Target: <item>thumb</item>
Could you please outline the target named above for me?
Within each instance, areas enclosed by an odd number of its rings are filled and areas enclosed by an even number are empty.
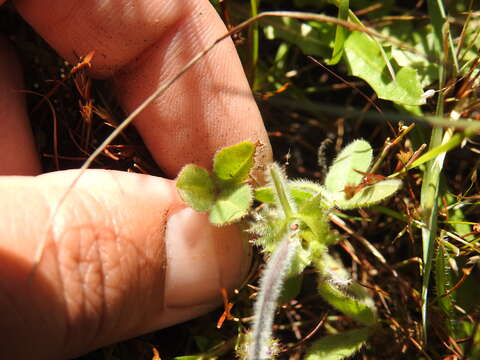
[[[0,219],[0,306],[4,315],[0,325],[1,341],[0,358],[65,358],[75,356],[101,346],[195,317],[212,309],[219,301],[220,287],[231,288],[238,285],[248,264],[247,247],[236,227],[217,228],[210,225],[206,216],[185,207],[177,195],[174,182],[150,176],[111,171],[93,170],[86,171],[60,208],[51,227],[46,228],[52,211],[78,172],[73,170],[46,174],[36,177],[0,177],[0,208],[6,210]],[[47,240],[41,262],[31,278],[34,256],[43,237]]]

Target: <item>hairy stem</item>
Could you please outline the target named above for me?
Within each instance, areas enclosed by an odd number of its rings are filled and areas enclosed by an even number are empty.
[[[293,258],[299,245],[298,230],[290,230],[281,241],[268,262],[260,282],[260,290],[254,308],[254,320],[252,332],[252,342],[249,348],[248,359],[253,360],[262,360],[271,358],[271,346],[273,322],[278,298],[281,291],[285,276],[289,269]],[[290,228],[296,228],[295,224],[291,224]]]

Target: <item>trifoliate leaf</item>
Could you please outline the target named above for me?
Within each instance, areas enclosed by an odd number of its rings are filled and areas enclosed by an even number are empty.
[[[210,210],[209,220],[212,224],[220,226],[232,223],[247,215],[253,201],[253,196],[251,187],[247,184],[242,184],[238,185],[235,185],[222,191],[217,198]]]
[[[215,188],[213,180],[208,171],[196,165],[189,164],[182,169],[177,178],[176,187],[183,201],[184,201],[195,210],[201,212],[207,211],[212,207],[215,196]]]
[[[221,149],[215,156],[213,162],[213,169],[215,174],[220,180],[235,183],[239,183],[246,179],[254,163],[254,156],[256,147],[254,143],[247,141],[235,145]]]
[[[328,192],[335,193],[343,192],[346,186],[355,186],[361,183],[363,175],[356,171],[366,172],[370,165],[372,158],[372,149],[369,143],[364,140],[355,140],[341,151],[329,169],[328,173],[325,180],[325,186]]]
[[[361,189],[351,198],[347,200],[345,198],[336,200],[334,200],[334,205],[341,209],[351,209],[355,208],[366,207],[376,204],[392,195],[401,187],[402,183],[400,180],[394,179],[389,180],[381,181],[372,185],[365,187]]]
[[[361,328],[333,335],[328,335],[313,343],[312,347],[308,351],[305,360],[342,360],[350,357],[362,348],[369,336],[369,328]]]

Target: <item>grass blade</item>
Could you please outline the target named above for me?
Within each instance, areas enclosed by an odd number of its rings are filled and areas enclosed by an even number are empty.
[[[422,184],[420,204],[422,209],[422,219],[426,226],[422,229],[423,269],[422,290],[421,294],[422,302],[422,321],[424,339],[426,343],[427,325],[427,312],[428,290],[432,265],[432,260],[434,256],[434,245],[437,233],[438,210],[439,182],[444,160],[446,153],[442,153],[428,163],[425,170]],[[443,25],[445,21],[445,12],[442,1],[437,0],[428,0],[428,9],[433,26],[432,30],[434,38],[434,46],[437,57],[442,58],[444,53],[443,44]],[[447,130],[445,135],[442,128],[433,128],[429,146],[429,151],[448,142],[453,134],[453,130]],[[443,116],[444,110],[444,95],[443,91],[439,91],[437,101],[436,116]],[[439,69],[439,89],[443,89],[446,79],[446,70],[443,62]]]

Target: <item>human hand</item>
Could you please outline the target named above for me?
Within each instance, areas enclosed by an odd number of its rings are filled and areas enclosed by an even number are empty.
[[[248,264],[244,240],[236,227],[215,228],[209,225],[206,217],[187,208],[178,197],[172,181],[150,176],[109,171],[87,170],[60,209],[51,228],[45,229],[51,213],[78,171],[64,171],[35,176],[0,176],[0,310],[0,359],[62,359],[78,355],[98,347],[195,317],[212,309],[218,302],[221,287],[231,288],[238,285]],[[13,2],[22,15],[61,55],[74,64],[76,55],[96,51],[90,72],[96,77],[112,79],[113,88],[128,114],[163,82],[174,74],[192,57],[227,30],[207,0],[164,1],[144,0],[130,1],[18,0]],[[154,157],[167,174],[174,176],[185,163],[194,163],[208,167],[216,149],[247,139],[269,144],[258,110],[251,96],[233,45],[228,39],[221,43],[136,119],[135,124]],[[22,86],[19,68],[6,42],[0,42],[0,152],[0,175],[37,175],[40,170],[19,90]],[[49,237],[41,262],[30,282],[35,253],[47,229]],[[270,157],[270,149],[266,145],[265,162]]]

